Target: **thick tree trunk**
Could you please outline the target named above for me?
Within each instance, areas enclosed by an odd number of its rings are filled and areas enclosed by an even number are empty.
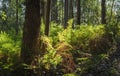
[[[50,8],[51,0],[47,0],[46,13],[46,17],[45,30],[45,35],[47,35],[48,37],[49,33],[49,29],[50,25],[49,27],[50,21]]]
[[[102,24],[106,24],[106,0],[102,0],[101,3],[101,22]]]
[[[23,30],[23,38],[21,52],[21,58],[23,62],[27,64],[31,64],[31,63],[33,60],[35,56],[39,54],[39,41],[40,27],[40,0],[26,0],[26,4],[25,19],[25,24]]]

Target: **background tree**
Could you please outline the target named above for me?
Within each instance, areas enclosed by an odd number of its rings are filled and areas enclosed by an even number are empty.
[[[81,21],[81,0],[77,0],[77,24],[80,25]]]
[[[51,3],[51,21],[53,21],[57,23],[58,21],[58,4],[57,6],[58,1],[56,0],[52,0]]]
[[[69,5],[68,9],[69,8],[68,12],[69,18],[69,19],[73,18],[73,4],[74,0],[70,0],[68,1]]]
[[[46,7],[45,6],[46,4],[44,0],[40,0],[40,10],[41,18],[43,19],[43,23],[45,23],[45,9]]]
[[[64,28],[67,28],[68,16],[68,0],[65,0],[64,5]]]
[[[101,0],[101,22],[102,24],[106,24],[106,0]]]
[[[119,29],[120,21],[120,0],[0,0],[0,76],[9,76],[9,74],[12,76],[59,76],[64,76],[68,75],[73,76],[86,76],[90,75],[97,76],[98,72],[100,76],[106,75],[115,76],[120,76],[118,74],[120,67],[116,68],[120,62],[120,50],[119,52],[120,46],[120,27]],[[20,57],[24,61],[22,62],[31,66],[29,66],[21,67],[21,63]],[[74,27],[67,28],[68,24],[71,27],[73,23]],[[33,71],[37,75],[32,75]],[[18,75],[12,75],[14,71],[14,73]],[[4,69],[7,69],[7,71],[4,72]],[[72,17],[73,21],[71,20],[68,22]],[[103,70],[107,70],[104,73]],[[43,18],[42,20],[41,22],[41,18]],[[25,75],[19,75],[24,74]],[[98,64],[93,64],[96,63]]]
[[[18,8],[19,4],[18,0],[16,0],[16,27],[15,31],[16,29],[16,34],[18,34],[19,28],[19,22],[18,19],[19,21],[18,16],[18,11],[19,13]]]
[[[50,8],[51,0],[47,0],[46,11],[46,16],[45,29],[45,35],[47,35],[48,37],[49,33],[50,23]]]
[[[0,1],[2,4],[0,7],[0,14],[5,14],[3,15],[7,17],[4,17],[4,21],[2,18],[0,22],[0,26],[1,28],[0,29],[5,31],[8,32],[10,31],[8,30],[14,30],[14,33],[19,32],[17,31],[21,30],[22,26],[23,28],[24,16],[24,6],[23,2],[25,1],[21,0],[17,0],[19,1],[13,0],[2,0]]]

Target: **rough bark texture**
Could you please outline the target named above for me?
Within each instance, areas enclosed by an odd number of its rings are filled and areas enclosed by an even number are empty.
[[[101,22],[102,24],[106,24],[106,0],[102,0],[101,5]]]
[[[46,17],[45,30],[45,35],[47,35],[48,37],[49,33],[49,29],[50,25],[49,27],[50,19],[50,8],[51,0],[47,0],[46,13]]]
[[[21,58],[23,62],[27,64],[31,64],[31,63],[33,60],[35,56],[39,54],[39,40],[40,26],[40,0],[26,0],[26,4],[25,19],[25,24],[23,30],[23,38],[21,52]]]

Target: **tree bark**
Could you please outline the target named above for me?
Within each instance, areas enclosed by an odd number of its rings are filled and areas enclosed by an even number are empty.
[[[43,19],[43,23],[45,23],[45,1],[44,0],[40,0],[40,10],[41,18]]]
[[[64,28],[68,28],[67,27],[68,23],[67,25],[68,19],[68,0],[65,0],[64,9]]]
[[[51,21],[55,21],[57,24],[58,20],[58,11],[57,0],[52,0],[51,5],[51,9],[52,7],[51,12]]]
[[[77,24],[80,25],[81,23],[81,0],[77,0]]]
[[[17,36],[19,29],[18,16],[18,0],[16,0],[16,27],[15,25],[16,29],[15,27],[16,33]]]
[[[106,24],[106,0],[102,0],[101,3],[101,22],[102,24]]]
[[[51,0],[47,0],[46,13],[46,17],[45,30],[45,35],[49,36],[47,35],[49,35],[49,31],[50,25],[49,26],[50,22],[50,8]]]
[[[30,64],[31,64],[34,59],[34,57],[38,55],[39,53],[39,42],[40,28],[40,0],[26,0],[26,1],[25,5],[26,3],[25,18],[25,24],[23,28],[23,38],[22,43],[21,54],[21,58],[23,62],[29,65]]]
[[[112,17],[113,13],[113,12],[115,1],[116,0],[113,0],[112,3],[110,14],[109,22],[113,21],[112,20],[113,15]]]
[[[69,19],[73,18],[73,0],[69,0]]]

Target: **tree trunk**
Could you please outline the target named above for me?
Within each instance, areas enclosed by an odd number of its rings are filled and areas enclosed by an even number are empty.
[[[64,24],[64,0],[61,0],[62,6],[62,17],[61,20],[63,26]]]
[[[73,0],[69,0],[69,19],[73,18]]]
[[[77,24],[80,25],[81,23],[81,0],[77,0]]]
[[[51,21],[55,21],[57,24],[58,20],[58,11],[57,0],[52,0],[51,5],[51,9],[52,7],[51,12]]]
[[[110,17],[108,21],[111,22],[112,21],[113,13],[114,6],[115,2],[115,0],[113,0],[112,3],[110,14]]]
[[[106,0],[102,0],[101,3],[101,22],[102,24],[106,24]]]
[[[65,0],[64,9],[64,28],[68,28],[67,27],[68,23],[67,25],[68,19],[68,0]]]
[[[47,0],[46,13],[46,17],[45,30],[45,35],[47,35],[48,37],[49,33],[49,29],[50,25],[49,27],[50,21],[50,8],[51,0]]]
[[[43,23],[45,23],[45,1],[44,0],[40,0],[40,13],[43,20]]]
[[[16,33],[17,36],[19,29],[18,16],[18,0],[16,0],[16,27],[15,25],[16,29],[15,27]]]
[[[26,3],[25,18],[25,24],[23,30],[23,38],[22,43],[21,54],[21,58],[23,62],[29,65],[33,61],[34,57],[38,55],[39,53],[39,42],[40,28],[40,0],[26,0],[26,1],[25,5]]]

